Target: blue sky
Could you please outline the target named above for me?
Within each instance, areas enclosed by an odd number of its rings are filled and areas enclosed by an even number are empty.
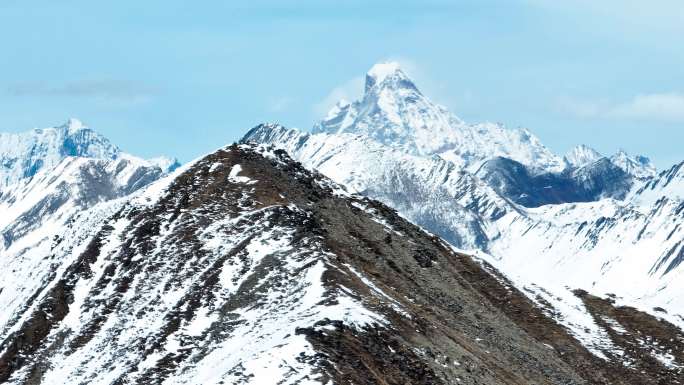
[[[359,80],[373,63],[389,59],[398,60],[426,94],[468,122],[493,121],[530,128],[553,150],[561,154],[577,143],[586,143],[607,154],[622,148],[629,152],[649,155],[661,169],[684,158],[684,45],[684,3],[679,0],[629,1],[548,0],[380,1],[264,1],[236,2],[138,1],[122,0],[117,2],[0,0],[0,131],[19,131],[58,124],[76,116],[129,152],[143,156],[169,154],[186,161],[239,138],[248,129],[262,121],[277,121],[287,126],[308,129],[336,97],[360,94]]]

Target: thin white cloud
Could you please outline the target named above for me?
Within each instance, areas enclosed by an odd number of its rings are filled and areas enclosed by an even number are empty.
[[[530,5],[564,13],[573,12],[580,16],[595,16],[606,22],[612,20],[623,26],[622,30],[638,34],[658,32],[684,31],[684,3],[680,0],[658,0],[644,1],[622,0],[568,0],[564,1],[554,0],[523,0]]]
[[[398,63],[403,72],[407,74],[410,78],[414,78],[418,76],[422,77],[423,74],[420,67],[417,62],[412,59],[405,57],[392,56],[380,62],[394,62]]]
[[[93,98],[98,100],[111,102],[137,104],[147,102],[151,100],[154,94],[158,93],[160,89],[143,84],[130,81],[112,80],[83,80],[57,85],[51,85],[43,83],[17,83],[7,88],[8,93],[18,97],[33,96]]]
[[[639,95],[627,103],[621,104],[613,107],[608,113],[609,116],[620,118],[652,119],[672,121],[680,121],[684,122],[684,94],[674,93]]]
[[[362,98],[365,81],[365,76],[358,76],[347,81],[341,85],[336,87],[319,102],[314,105],[314,113],[317,118],[323,118],[334,105],[341,100],[352,101]]]
[[[268,108],[270,112],[280,112],[284,111],[289,108],[294,104],[295,100],[294,98],[286,96],[283,97],[275,98],[269,101]]]
[[[609,119],[632,120],[658,121],[665,122],[684,122],[684,94],[671,92],[673,93],[662,93],[638,95],[628,101],[619,103],[612,103],[604,101],[587,101],[565,100],[561,102],[563,110],[581,118],[596,118]]]

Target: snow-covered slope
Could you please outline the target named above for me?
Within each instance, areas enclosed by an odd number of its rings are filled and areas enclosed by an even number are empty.
[[[352,103],[341,102],[332,109],[324,120],[315,125],[313,133],[352,133],[367,136],[382,144],[396,148],[413,155],[439,155],[460,167],[466,167],[473,170],[478,168],[482,161],[492,157],[501,156],[510,158],[529,166],[534,170],[561,171],[564,167],[564,161],[543,146],[537,137],[525,129],[510,129],[495,123],[467,124],[427,98],[395,63],[381,63],[374,66],[366,75],[365,91],[362,99]]]
[[[591,147],[584,145],[578,145],[569,151],[564,157],[564,159],[568,165],[568,166],[577,168],[592,163],[602,157],[602,155]]]
[[[3,276],[0,288],[0,324],[5,333],[13,324],[10,319],[24,310],[29,303],[26,298],[35,294],[37,289],[53,276],[60,265],[54,250],[64,243],[81,242],[101,225],[101,221],[119,207],[122,198],[130,195],[165,175],[167,169],[175,167],[173,163],[163,159],[148,161],[123,153],[106,139],[72,119],[67,125],[51,129],[37,130],[24,134],[1,134],[2,144],[2,159],[14,159],[2,168],[7,183],[0,190],[0,270],[12,273]]]
[[[642,180],[654,177],[658,173],[655,167],[652,163],[649,158],[639,155],[633,157],[621,150],[614,155],[610,157],[610,161],[622,169],[629,174],[637,178]]]
[[[654,204],[660,199],[665,198],[673,200],[684,201],[684,161],[673,166],[669,169],[663,171],[653,178],[647,179],[644,183],[637,185],[629,195],[628,199],[638,205],[643,206],[649,206]]]
[[[16,134],[0,133],[0,190],[23,179],[30,178],[43,169],[50,169],[57,166],[65,157],[78,157],[111,160],[124,156],[131,157],[122,153],[120,149],[111,143],[108,139],[87,127],[77,119],[70,119],[67,123],[56,127],[41,129],[35,129],[29,132]],[[175,159],[159,158],[149,162],[163,168],[164,172],[172,170],[179,165]]]
[[[26,305],[25,297],[35,293],[37,287],[43,284],[59,265],[53,250],[64,241],[64,232],[69,229],[81,231],[80,242],[89,235],[94,223],[96,229],[100,224],[97,218],[110,215],[112,210],[119,204],[117,199],[128,195],[156,180],[162,175],[161,169],[134,159],[119,158],[115,160],[106,160],[75,157],[67,157],[54,169],[40,171],[29,180],[16,183],[0,193],[0,270],[13,273],[3,276],[0,291],[0,324],[5,329],[10,318]],[[103,206],[95,211],[87,211],[96,206]]]
[[[655,307],[665,308],[674,314],[684,315],[684,303],[679,299],[682,289],[679,276],[684,270],[679,263],[684,217],[684,204],[681,199],[661,195],[651,205],[637,206],[630,202],[611,199],[591,200],[600,198],[601,189],[592,190],[593,184],[609,182],[619,192],[628,190],[629,184],[618,188],[626,179],[622,170],[604,158],[569,172],[564,179],[543,174],[534,176],[511,173],[501,182],[508,188],[522,183],[529,192],[530,186],[538,186],[536,199],[559,198],[559,194],[583,193],[573,198],[590,202],[548,205],[537,208],[524,208],[496,192],[502,190],[489,175],[474,175],[463,171],[440,158],[409,155],[362,135],[342,134],[307,134],[274,125],[261,125],[248,132],[243,140],[272,144],[284,149],[307,167],[315,169],[367,196],[377,199],[395,208],[405,217],[461,248],[485,250],[494,257],[488,259],[503,272],[541,286],[548,284],[567,292],[566,286],[602,295],[610,293],[620,296],[626,303],[651,311]],[[667,179],[676,184],[678,168],[661,175],[660,186],[666,190],[655,188],[649,191],[667,195]],[[514,161],[501,159],[516,166],[524,171],[524,166]],[[569,179],[575,181],[575,187],[567,185]],[[510,169],[499,165],[494,170]]]
[[[517,210],[509,202],[480,180],[438,156],[421,156],[406,154],[402,150],[384,145],[369,137],[352,133],[332,134],[309,134],[272,124],[256,126],[245,135],[244,141],[271,144],[284,149],[292,156],[311,169],[315,169],[353,191],[381,201],[399,210],[405,217],[431,231],[458,247],[466,249],[477,248],[487,248],[488,238],[492,235],[486,224],[488,219],[501,217],[509,210]]]
[[[495,257],[494,265],[511,276],[517,276],[548,289],[567,286],[580,288],[599,295],[614,294],[619,298],[621,303],[651,311],[655,308],[662,308],[671,314],[674,322],[682,322],[678,317],[684,316],[684,303],[681,294],[684,289],[684,270],[681,265],[684,255],[682,247],[684,202],[665,198],[650,207],[636,207],[624,202],[608,199],[595,202],[553,205],[527,210],[527,217],[505,216],[496,223],[498,227],[507,231],[501,231],[501,237],[490,243],[491,252]]]
[[[573,330],[561,326],[490,268],[450,249],[442,240],[401,219],[394,211],[377,202],[349,194],[334,183],[290,160],[283,151],[244,145],[224,148],[195,162],[126,199],[98,205],[63,229],[50,248],[49,265],[34,266],[35,290],[14,294],[24,304],[0,322],[0,381],[12,384],[315,384],[405,384],[646,384],[671,383],[682,374],[676,366],[684,362],[684,335],[652,317],[632,310],[613,315],[621,310],[608,305],[596,307],[584,296],[575,310],[604,333],[611,329],[590,318],[612,315],[622,328],[621,334],[590,346]],[[661,363],[653,357],[664,351],[670,352],[670,364]],[[635,362],[625,362],[617,353],[628,350]]]

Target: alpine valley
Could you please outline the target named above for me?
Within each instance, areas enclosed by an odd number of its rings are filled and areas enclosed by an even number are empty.
[[[184,165],[164,157],[147,160],[126,153],[74,118],[62,126],[0,137],[0,383],[15,384],[542,384],[684,384],[684,240],[684,162],[659,173],[647,158],[621,152],[607,157],[582,144],[563,156],[556,155],[529,131],[490,123],[468,124],[427,98],[396,63],[379,63],[367,73],[363,97],[352,103],[340,102],[309,133],[269,123],[253,127],[238,144],[228,145]]]

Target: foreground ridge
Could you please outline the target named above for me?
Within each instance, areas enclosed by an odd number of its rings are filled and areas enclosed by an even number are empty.
[[[49,277],[38,290],[23,297],[25,308],[0,327],[0,382],[19,384],[65,383],[216,384],[312,383],[399,384],[641,384],[678,383],[684,358],[681,330],[633,309],[613,309],[609,302],[578,293],[597,320],[610,315],[624,326],[619,333],[609,333],[609,342],[590,351],[572,333],[548,315],[549,310],[534,303],[488,265],[453,250],[442,240],[407,222],[385,204],[350,194],[318,173],[307,170],[281,150],[256,145],[233,145],[204,157],[116,205],[97,206],[79,218],[53,244]],[[654,346],[666,345],[671,366],[649,356]],[[105,219],[97,227],[91,222],[96,213]],[[641,322],[625,324],[630,317]],[[83,231],[94,233],[84,239]]]

